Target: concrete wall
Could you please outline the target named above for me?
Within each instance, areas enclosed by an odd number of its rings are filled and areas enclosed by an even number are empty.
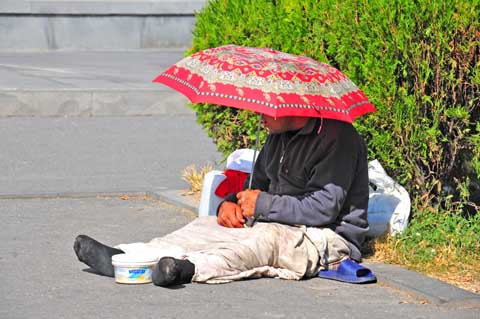
[[[172,48],[188,48],[191,44],[195,11],[200,11],[207,1],[201,0],[182,1],[178,0],[104,0],[98,1],[88,0],[78,1],[56,0],[45,1],[35,0],[26,1],[8,0],[1,0],[0,5],[0,51],[89,50],[126,50]]]
[[[0,0],[0,13],[23,14],[74,14],[79,15],[83,14],[94,15],[118,14],[139,15],[149,15],[153,14],[162,15],[192,15],[194,11],[198,11],[209,1],[205,0]]]

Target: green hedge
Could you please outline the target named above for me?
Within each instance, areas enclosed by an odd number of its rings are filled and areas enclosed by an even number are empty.
[[[286,0],[212,0],[197,16],[191,53],[207,48],[228,44],[268,47],[295,54],[306,55],[337,67],[350,77],[367,95],[379,111],[356,121],[355,125],[368,142],[370,159],[378,159],[390,174],[408,189],[414,200],[415,207],[420,208],[441,204],[457,212],[465,208],[475,212],[480,204],[480,70],[480,1],[432,0],[409,1],[383,0],[362,1],[348,0],[323,1],[305,0],[300,1]],[[237,148],[253,144],[256,127],[255,117],[249,112],[211,105],[193,105],[199,121],[213,138],[221,152],[227,154]]]

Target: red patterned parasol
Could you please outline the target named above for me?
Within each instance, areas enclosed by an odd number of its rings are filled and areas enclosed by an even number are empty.
[[[285,53],[266,48],[256,48],[230,45],[200,51],[183,59],[155,78],[153,82],[160,82],[184,94],[194,103],[209,103],[246,109],[273,117],[292,116],[322,117],[339,120],[351,123],[359,116],[376,110],[363,92],[348,78],[336,68],[309,58]]]

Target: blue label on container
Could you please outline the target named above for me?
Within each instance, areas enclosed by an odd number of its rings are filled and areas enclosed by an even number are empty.
[[[129,272],[129,278],[137,278],[143,275],[144,275],[148,268],[141,268],[139,269],[131,269],[127,272]]]

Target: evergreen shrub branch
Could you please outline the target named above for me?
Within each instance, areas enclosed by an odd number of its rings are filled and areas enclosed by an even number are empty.
[[[227,44],[266,47],[295,54],[306,55],[337,67],[354,81],[367,95],[379,111],[358,120],[354,124],[368,143],[370,158],[379,160],[390,175],[407,188],[415,204],[414,211],[420,211],[430,208],[447,209],[454,214],[469,215],[477,213],[480,202],[480,0],[465,1],[459,0],[374,0],[370,1],[338,0],[212,0],[197,16],[192,49],[187,53]],[[257,117],[249,112],[211,105],[193,105],[198,120],[225,155],[240,147],[250,147],[254,143]]]

